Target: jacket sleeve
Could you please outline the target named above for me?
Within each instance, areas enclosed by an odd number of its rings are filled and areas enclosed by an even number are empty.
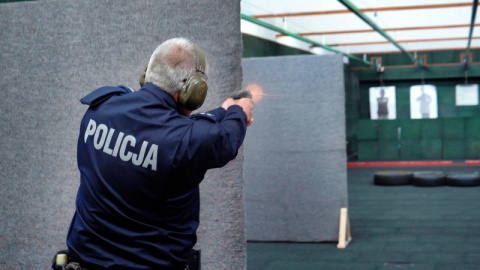
[[[182,160],[177,160],[176,164],[185,166],[186,169],[200,172],[204,172],[209,169],[222,167],[237,156],[239,149],[243,143],[246,133],[246,127],[247,119],[246,115],[241,107],[237,105],[233,105],[226,110],[219,108],[203,113],[191,116],[192,121],[188,129],[181,140],[182,144],[176,156]]]

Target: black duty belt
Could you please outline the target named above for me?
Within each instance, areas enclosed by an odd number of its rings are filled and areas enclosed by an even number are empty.
[[[52,261],[52,270],[90,270],[87,268],[83,268],[80,264],[70,257],[68,250],[62,250],[57,252],[54,257]],[[189,253],[188,259],[187,261],[187,265],[184,265],[176,267],[172,270],[201,270],[201,251],[192,249]]]

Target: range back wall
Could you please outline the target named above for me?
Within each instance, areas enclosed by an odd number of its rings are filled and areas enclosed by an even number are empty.
[[[347,108],[347,127],[348,153],[350,160],[369,161],[424,160],[447,160],[480,159],[480,146],[478,142],[480,126],[480,105],[464,106],[456,106],[455,91],[456,85],[465,83],[478,84],[480,80],[480,51],[477,47],[470,50],[468,69],[465,69],[464,60],[466,54],[464,50],[419,52],[418,57],[422,59],[425,66],[421,68],[413,63],[403,53],[396,53],[373,55],[369,56],[370,62],[380,61],[385,68],[382,74],[377,73],[374,67],[357,66],[350,69],[350,85],[346,86]],[[421,85],[422,83],[436,86],[438,114],[438,118],[426,119],[410,119],[410,87],[414,85]],[[396,120],[370,120],[369,88],[381,86],[380,77],[385,86],[396,86]]]
[[[209,80],[209,96],[201,110],[207,110],[219,105],[233,91],[240,88],[242,78],[241,61],[242,43],[240,29],[240,6],[238,0],[224,1],[220,4],[212,0],[188,1],[119,1],[96,0],[73,1],[67,0],[6,3],[0,4],[0,90],[2,95],[0,111],[0,146],[2,150],[0,162],[0,269],[48,269],[53,255],[57,250],[65,248],[65,237],[73,211],[79,176],[76,164],[76,146],[79,122],[86,108],[78,100],[99,86],[123,84],[137,89],[139,76],[145,63],[158,44],[169,38],[183,36],[192,39],[205,49],[212,70]],[[210,171],[201,186],[202,198],[201,222],[197,247],[202,249],[202,266],[206,269],[245,269],[245,244],[242,175],[243,152],[238,158],[223,169]]]
[[[249,128],[244,148],[245,158],[244,164],[245,200],[247,223],[247,239],[251,241],[290,241],[307,242],[334,241],[338,239],[339,218],[340,208],[347,207],[346,157],[345,134],[344,75],[342,55],[320,56],[285,56],[242,59],[244,74],[243,86],[248,88],[252,84],[258,85],[264,92],[263,98],[254,106],[254,123]]]

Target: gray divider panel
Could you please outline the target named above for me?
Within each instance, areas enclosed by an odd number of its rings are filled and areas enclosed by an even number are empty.
[[[250,127],[244,146],[244,163],[245,199],[247,223],[247,239],[254,241],[296,241],[301,242],[334,241],[338,240],[338,232],[340,209],[347,206],[346,153],[343,61],[340,55],[326,56],[296,56],[242,59],[244,78],[243,87],[256,83],[264,92],[263,98],[256,104],[254,111],[254,124]]]
[[[169,38],[181,36],[192,39],[203,47],[210,62],[209,95],[201,111],[215,108],[232,92],[240,88],[242,79],[241,60],[242,43],[240,29],[240,2],[206,0],[168,1],[89,0],[75,1],[74,0],[21,2],[0,4],[0,89],[1,93],[0,122],[0,186],[0,269],[47,269],[56,250],[65,248],[65,238],[73,211],[79,176],[76,164],[76,145],[80,120],[86,108],[78,102],[81,97],[100,86],[122,84],[137,89],[139,75],[157,45]],[[202,250],[202,265],[204,269],[245,269],[245,233],[242,176],[242,152],[238,158],[225,168],[210,172],[202,184],[202,211],[197,248]]]

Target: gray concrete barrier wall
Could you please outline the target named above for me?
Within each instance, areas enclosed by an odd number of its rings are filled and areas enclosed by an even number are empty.
[[[79,174],[76,165],[76,144],[80,119],[86,109],[79,101],[81,97],[100,86],[121,84],[137,88],[139,75],[145,63],[158,44],[169,38],[181,36],[190,38],[204,48],[212,70],[209,80],[209,96],[201,110],[212,109],[236,89],[240,88],[242,79],[241,61],[240,4],[238,0],[217,2],[213,0],[163,1],[92,0],[72,1],[21,2],[0,4],[0,104],[0,269],[48,269],[53,253],[65,247],[65,237],[74,209],[74,202],[79,180]],[[245,237],[242,174],[242,152],[237,159],[225,168],[209,172],[201,185],[202,195],[201,222],[197,247],[202,249],[202,260],[204,269],[245,269]]]
[[[254,112],[255,122],[249,129],[244,146],[244,163],[245,199],[247,223],[247,239],[254,241],[294,241],[303,242],[338,241],[338,236],[340,209],[348,206],[346,167],[346,146],[343,62],[340,55],[327,56],[295,56],[242,59],[244,76],[243,87],[253,84],[258,85],[264,92],[263,98],[256,104]]]

